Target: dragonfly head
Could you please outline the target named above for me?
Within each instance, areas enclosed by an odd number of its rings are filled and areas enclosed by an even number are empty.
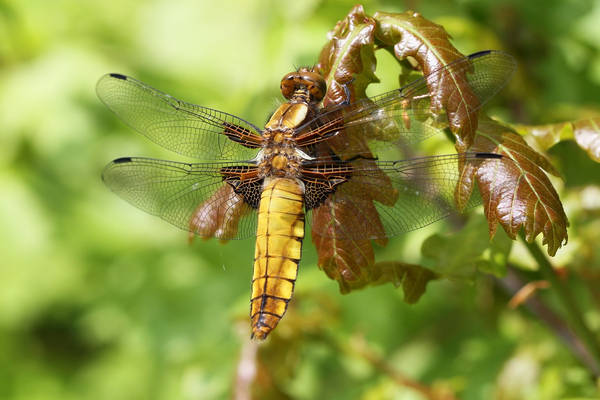
[[[312,69],[301,67],[297,71],[286,74],[283,78],[280,85],[283,96],[288,99],[292,99],[296,95],[303,93],[308,93],[310,102],[318,102],[322,100],[326,92],[326,84],[324,78],[317,72]]]

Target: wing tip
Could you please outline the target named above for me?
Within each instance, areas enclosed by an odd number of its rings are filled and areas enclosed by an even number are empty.
[[[112,108],[105,102],[105,91],[111,86],[110,81],[113,79],[117,79],[123,81],[131,81],[131,79],[125,75],[118,73],[109,73],[102,75],[99,79],[96,84],[96,92],[101,101],[110,108]]]
[[[132,157],[120,157],[110,162],[104,169],[101,175],[101,180],[107,184],[108,184],[108,179],[106,178],[109,178],[107,174],[108,172],[112,167],[113,166],[117,164],[122,164],[129,163],[133,161]]]

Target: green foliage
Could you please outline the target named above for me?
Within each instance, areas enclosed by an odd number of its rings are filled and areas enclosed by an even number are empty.
[[[242,387],[235,375],[247,348],[248,295],[253,249],[251,240],[221,244],[211,241],[188,245],[186,234],[123,203],[102,186],[99,174],[108,160],[124,155],[162,156],[166,154],[119,122],[97,99],[93,87],[102,73],[125,72],[183,99],[237,114],[260,126],[279,101],[279,79],[296,65],[314,64],[328,32],[355,4],[347,1],[260,2],[133,1],[7,1],[0,3],[0,248],[0,399],[226,399]],[[475,270],[501,276],[510,243],[500,229],[491,243],[481,215],[466,222],[451,220],[402,236],[376,252],[384,258],[422,264],[443,275],[452,270],[475,284],[440,279],[427,283],[427,293],[414,305],[405,304],[402,293],[389,284],[340,295],[336,284],[316,267],[317,258],[307,239],[294,303],[270,342],[257,351],[267,398],[334,399],[426,398],[451,393],[462,399],[595,398],[596,386],[587,366],[539,315],[507,308],[508,297],[498,280]],[[472,0],[457,2],[366,2],[366,12],[402,12],[411,6],[452,34],[454,46],[464,53],[498,47],[516,56],[520,68],[512,85],[487,108],[489,114],[510,122],[535,126],[597,117],[600,110],[600,36],[598,26],[599,1],[502,2]],[[568,142],[555,145],[548,153],[567,182],[555,181],[571,222],[569,243],[552,262],[566,272],[565,283],[597,339],[600,329],[598,307],[600,277],[598,179],[586,152]],[[524,282],[543,278],[516,241],[507,260]],[[383,83],[369,86],[369,95],[397,87],[398,64],[378,58],[377,76]],[[564,318],[554,290],[545,290],[537,296]],[[425,391],[410,386],[410,382],[424,384]]]
[[[434,260],[435,265],[432,269],[443,276],[456,279],[474,279],[478,271],[492,274],[498,277],[504,276],[506,272],[507,256],[510,252],[512,242],[508,236],[502,231],[497,232],[493,239],[489,239],[488,226],[484,219],[480,218],[471,218],[459,232],[452,234],[435,234],[427,238],[423,243],[421,251],[424,257]],[[463,245],[467,242],[469,246]]]

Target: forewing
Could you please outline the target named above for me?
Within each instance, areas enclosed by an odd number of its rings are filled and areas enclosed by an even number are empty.
[[[107,165],[102,175],[103,181],[111,190],[130,203],[144,211],[157,216],[184,230],[189,231],[203,237],[214,237],[225,240],[246,238],[256,235],[256,216],[254,210],[245,203],[242,197],[234,192],[230,185],[224,182],[220,172],[221,168],[233,165],[228,163],[184,163],[145,158],[126,157],[115,160]]]
[[[300,137],[307,135],[312,130],[318,131],[318,135],[311,135],[318,141],[335,134],[343,128],[346,132],[366,137],[373,152],[378,149],[378,145],[389,147],[389,143],[409,144],[421,141],[449,126],[449,121],[456,117],[456,112],[466,113],[476,118],[475,113],[507,83],[516,67],[513,57],[504,52],[492,50],[473,54],[449,64],[401,88],[370,98],[364,99],[348,105],[339,105],[326,110],[317,117],[300,128]],[[468,89],[457,83],[457,76],[467,77]],[[343,147],[334,149],[339,156],[346,154]]]
[[[352,163],[354,169],[351,179],[339,186],[334,194],[321,206],[313,211],[310,220],[314,233],[324,237],[334,237],[341,240],[359,240],[368,239],[379,240],[421,228],[458,211],[454,193],[461,179],[459,167],[467,160],[477,163],[486,160],[496,160],[499,156],[491,154],[469,153],[461,153],[411,159],[393,162],[377,162],[369,160],[358,160]],[[462,204],[460,208],[468,208],[480,204],[480,198],[476,193]]]
[[[260,129],[246,121],[232,115],[216,110],[184,102],[151,87],[133,78],[118,74],[106,74],[98,81],[96,89],[99,97],[105,105],[121,118],[124,122],[156,143],[170,150],[186,156],[207,160],[249,160],[255,156],[261,140]]]

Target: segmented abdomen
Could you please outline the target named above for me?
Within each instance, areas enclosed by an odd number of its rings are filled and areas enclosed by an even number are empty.
[[[277,324],[284,314],[292,295],[297,274],[304,234],[303,188],[299,182],[293,179],[281,178],[266,178],[259,206],[258,221],[251,302],[252,336],[263,340]]]

